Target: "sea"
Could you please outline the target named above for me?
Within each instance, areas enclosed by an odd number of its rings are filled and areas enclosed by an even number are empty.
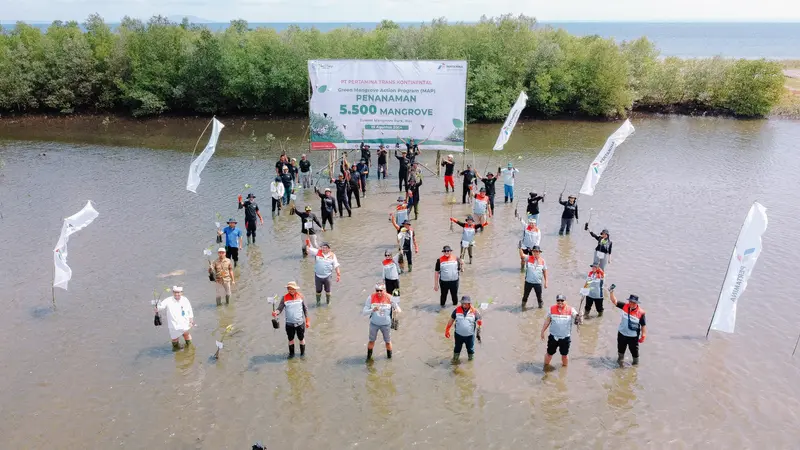
[[[697,58],[719,56],[729,58],[766,59],[800,59],[800,22],[771,22],[767,23],[745,22],[541,22],[536,26],[558,28],[579,36],[596,35],[621,41],[630,41],[644,36],[656,44],[662,57]],[[324,32],[340,27],[374,29],[379,22],[362,22],[290,23],[283,22],[269,23],[249,22],[251,28],[267,27],[282,31],[295,24],[301,28],[316,28]],[[229,23],[202,23],[211,30],[224,30]],[[401,22],[398,24],[405,27],[418,26],[423,22]],[[14,25],[4,21],[0,26],[6,31],[12,30]],[[30,23],[45,30],[50,25],[46,23]]]

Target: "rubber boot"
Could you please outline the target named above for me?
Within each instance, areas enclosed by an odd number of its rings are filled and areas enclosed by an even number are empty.
[[[527,309],[527,303],[526,301],[522,301],[521,306],[521,308],[523,311]]]
[[[372,360],[373,350],[374,349],[368,349],[367,352],[367,361],[368,361]]]
[[[293,344],[289,344],[289,358],[293,358],[295,355],[295,345]]]
[[[508,196],[504,196],[504,203],[507,203],[508,201]]]
[[[460,355],[459,353],[455,353],[453,354],[452,363],[457,363],[459,360]]]
[[[320,306],[321,304],[321,292],[320,294],[316,294],[316,302],[317,306]]]
[[[621,364],[623,363],[624,359],[624,353],[618,353],[618,357],[617,362]]]
[[[305,355],[306,344],[300,344],[300,355],[303,356]]]
[[[192,341],[190,340],[185,340],[185,347],[187,347],[187,348],[192,345]]]
[[[392,357],[392,350],[387,349],[386,351],[387,355],[387,359],[391,359]]]
[[[222,302],[221,304],[221,297],[216,297],[216,304],[217,306],[221,306]]]
[[[599,311],[598,314],[597,318],[598,317],[599,318],[603,316],[603,311]]]
[[[180,348],[180,346],[179,342],[172,342],[172,350],[174,351],[178,351]]]
[[[307,249],[305,246],[301,248],[303,257],[306,257],[308,254]]]
[[[230,295],[226,295],[225,298],[226,305],[229,304],[230,300]]]
[[[543,303],[542,301],[538,301],[538,308],[541,309],[543,308]]]
[[[408,271],[409,273],[412,272],[412,266],[410,263],[408,266]]]
[[[254,234],[252,237],[252,243],[255,244],[256,242],[256,237]]]
[[[468,354],[468,360],[471,361],[474,359],[474,353],[472,354]]]
[[[632,360],[632,365],[638,365],[639,359],[638,357],[634,357]]]
[[[331,299],[331,295],[330,293],[326,293],[326,304],[330,304]]]

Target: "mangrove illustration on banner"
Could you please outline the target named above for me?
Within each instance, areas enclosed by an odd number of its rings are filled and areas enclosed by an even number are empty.
[[[424,142],[424,149],[463,152],[464,141],[467,61],[397,61],[363,60],[309,60],[308,67],[312,91],[309,108],[311,150],[327,150],[351,148],[358,143],[393,145],[401,138],[407,141],[413,139],[418,143]]]

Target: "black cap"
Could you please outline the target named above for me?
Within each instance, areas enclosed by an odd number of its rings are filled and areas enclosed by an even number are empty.
[[[467,215],[466,218],[467,221],[474,220],[473,216],[471,215]]]
[[[565,296],[562,294],[558,294],[556,297],[556,301],[557,301],[561,300],[566,301],[566,296]]]
[[[250,198],[256,198],[256,196],[254,194],[250,193],[247,196],[248,200]]]
[[[452,249],[449,245],[445,245],[442,250],[442,252],[452,251]]]
[[[630,294],[628,299],[627,300],[631,302],[638,303],[640,302],[638,295]]]
[[[466,296],[462,296],[460,302],[463,303],[467,303],[471,304],[471,298],[472,297],[464,295]]]
[[[599,263],[595,262],[592,262],[590,265],[590,267],[599,267]]]
[[[542,251],[540,247],[541,246],[535,245],[529,250],[533,251],[537,251],[541,252]]]
[[[601,232],[601,234],[607,234],[608,236],[609,232],[608,229],[603,229]]]

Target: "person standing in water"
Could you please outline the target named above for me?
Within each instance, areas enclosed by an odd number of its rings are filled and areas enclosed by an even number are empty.
[[[525,256],[531,253],[527,250],[540,245],[541,237],[541,232],[537,226],[537,222],[533,217],[529,217],[527,226],[523,230],[523,234],[520,243],[520,247],[523,255],[521,259],[521,269],[525,270]]]
[[[418,220],[418,207],[420,199],[420,188],[423,183],[423,179],[420,173],[415,175],[411,177],[407,184],[408,190],[412,195],[414,200],[413,205],[413,209],[415,216],[415,220]]]
[[[282,182],[280,177],[276,177],[270,186],[271,195],[272,199],[272,213],[274,218],[276,211],[279,215],[282,207],[282,201],[285,192],[285,188]]]
[[[445,338],[451,338],[450,330],[455,323],[455,341],[453,359],[454,363],[459,361],[461,351],[463,346],[466,346],[469,361],[474,360],[474,345],[476,335],[479,335],[482,324],[482,317],[478,310],[471,305],[471,299],[468,295],[461,298],[461,305],[454,310],[446,327],[445,334]]]
[[[392,224],[398,232],[397,238],[400,249],[404,256],[408,265],[408,272],[412,272],[413,259],[412,258],[412,245],[415,253],[419,253],[419,249],[417,244],[415,231],[411,225],[410,221],[407,219],[402,222],[402,226],[398,225],[394,215],[390,215]]]
[[[576,197],[573,195],[569,195],[567,202],[563,201],[561,194],[559,197],[559,202],[564,208],[561,218],[561,225],[559,231],[559,235],[569,235],[573,221],[579,220],[578,213],[578,206],[576,202]]]
[[[330,304],[331,296],[331,282],[334,271],[336,275],[336,282],[340,281],[340,267],[337,256],[331,251],[330,246],[327,242],[323,242],[320,249],[311,246],[310,240],[306,240],[307,250],[310,254],[315,255],[315,263],[314,270],[315,276],[316,302],[318,306],[321,304],[321,294],[324,287],[326,298],[326,304]]]
[[[303,258],[308,255],[307,251],[306,242],[310,242],[312,246],[316,247],[318,245],[316,232],[314,228],[314,224],[321,228],[323,227],[316,215],[313,214],[311,206],[305,205],[305,212],[301,212],[293,209],[294,212],[301,221],[301,245]]]
[[[356,203],[357,207],[360,208],[361,177],[357,170],[356,165],[352,165],[350,169],[345,171],[345,179],[349,182],[348,189],[348,204],[353,205],[352,199],[352,195],[355,195]]]
[[[479,177],[484,184],[485,193],[489,200],[489,204],[492,214],[495,210],[495,203],[494,205],[495,197],[495,185],[497,180],[492,173],[488,173],[486,177],[481,178],[479,175]]]
[[[524,290],[522,300],[522,308],[525,309],[531,290],[535,292],[537,298],[538,308],[543,308],[542,291],[542,287],[547,288],[548,284],[548,276],[546,263],[541,256],[541,250],[539,246],[535,246],[530,249],[530,255],[526,258],[522,248],[520,251],[520,257],[524,259],[526,268]]]
[[[381,283],[375,284],[375,292],[368,297],[362,311],[362,315],[369,315],[370,320],[367,356],[367,363],[372,359],[374,345],[377,338],[378,331],[381,332],[386,347],[387,359],[392,359],[391,329],[392,315],[399,311],[399,306],[392,301],[393,297],[387,294],[385,285]]]
[[[216,283],[216,302],[217,306],[221,306],[221,301],[223,295],[225,298],[226,304],[229,304],[231,293],[231,285],[235,283],[235,278],[232,261],[226,257],[226,248],[219,248],[218,253],[219,258],[214,261],[208,271],[214,273]]]
[[[284,193],[282,201],[284,205],[288,205],[291,198],[292,188],[294,180],[294,176],[290,170],[290,165],[283,166],[283,172],[280,176],[282,182],[284,187]]]
[[[179,286],[173,286],[172,290],[173,296],[158,302],[155,307],[156,312],[160,312],[165,311],[173,352],[180,349],[179,339],[182,335],[187,347],[191,345],[192,339],[190,331],[194,324],[192,307],[188,299],[182,295],[183,288]]]
[[[336,186],[336,199],[338,206],[338,210],[340,217],[344,217],[345,209],[348,213],[348,217],[352,217],[352,214],[349,202],[348,195],[349,184],[344,175],[339,173],[337,180],[331,178],[330,182]]]
[[[382,272],[384,280],[384,286],[386,287],[386,291],[394,295],[396,291],[399,293],[399,276],[402,272],[399,261],[403,251],[399,252],[395,255],[392,255],[391,251],[386,250],[384,254],[384,259],[382,262]]]
[[[622,310],[622,315],[620,324],[618,328],[617,342],[618,350],[618,364],[623,365],[625,353],[629,348],[633,359],[632,364],[637,365],[639,361],[639,345],[645,341],[647,332],[646,325],[645,311],[639,307],[640,300],[638,296],[633,294],[630,295],[627,303],[623,302],[618,302],[615,296],[614,289],[609,289],[610,299],[613,305]]]
[[[473,213],[476,217],[478,223],[482,224],[487,223],[487,215],[492,218],[493,210],[489,203],[489,199],[486,193],[486,189],[482,187],[479,192],[475,197],[473,203]]]
[[[612,244],[610,240],[608,229],[603,229],[599,236],[589,230],[590,235],[597,240],[598,243],[595,249],[593,263],[598,265],[605,272],[606,264],[611,262]]]
[[[394,215],[398,223],[403,223],[410,218],[409,213],[407,200],[407,196],[405,197],[398,197],[397,201],[398,203],[395,207]],[[390,213],[390,217],[393,215]]]
[[[444,161],[441,162],[441,166],[445,168],[444,178],[445,192],[448,192],[448,187],[453,193],[455,185],[453,176],[455,165],[452,154],[449,154]]]
[[[246,200],[242,202],[241,194],[238,198],[238,209],[245,209],[245,223],[247,242],[250,243],[252,238],[252,243],[255,243],[256,237],[256,217],[260,220],[261,226],[264,223],[259,211],[258,205],[255,201],[256,196],[249,192]]]
[[[360,178],[360,181],[362,196],[365,196],[366,192],[366,182],[369,175],[369,164],[366,160],[362,159],[356,166],[356,170]]]
[[[539,216],[540,212],[539,207],[539,202],[544,200],[545,193],[541,196],[534,192],[529,194],[528,202],[526,212],[529,218],[531,217],[535,219],[538,224],[539,221]]]
[[[218,235],[225,235],[226,255],[228,258],[232,259],[234,263],[235,268],[238,264],[238,258],[239,250],[242,246],[242,231],[236,227],[237,221],[231,217],[228,222],[228,227],[223,228],[222,230],[218,230]]]
[[[585,299],[586,303],[584,313],[584,317],[588,318],[593,304],[594,304],[599,317],[602,317],[604,309],[603,304],[603,291],[605,275],[603,271],[596,262],[591,264],[591,269],[588,274],[584,288],[589,290]]]
[[[476,175],[474,170],[472,170],[471,165],[467,164],[466,169],[458,174],[463,177],[462,188],[462,204],[466,204],[468,197],[472,198],[472,191],[474,182]]]
[[[515,174],[520,172],[518,169],[514,168],[511,162],[507,163],[507,168],[503,169],[498,168],[498,171],[503,180],[504,186],[504,203],[511,202],[513,203],[514,199],[514,190]]]
[[[461,259],[452,255],[452,250],[450,246],[446,245],[442,249],[443,256],[437,260],[435,266],[434,291],[441,291],[440,298],[440,305],[443,309],[446,302],[448,291],[451,295],[452,304],[456,306],[458,299],[459,276],[463,269],[463,263]]]
[[[566,303],[566,296],[559,294],[556,298],[556,305],[552,305],[549,311],[541,332],[541,340],[545,341],[545,332],[549,327],[550,331],[547,341],[547,347],[544,362],[545,369],[549,367],[553,356],[558,348],[561,355],[563,368],[568,366],[568,357],[571,341],[571,329],[576,320],[580,321],[580,317],[575,309]]]
[[[330,188],[325,188],[324,193],[320,193],[315,187],[315,192],[317,193],[321,200],[322,231],[325,232],[325,223],[328,222],[332,231],[334,224],[333,219],[337,211],[335,201],[332,196]]]
[[[407,151],[402,151],[399,156],[397,148],[395,151],[395,156],[398,161],[399,166],[398,169],[398,184],[400,193],[404,192],[404,186],[407,188],[408,171],[411,164],[407,156]]]
[[[379,181],[382,173],[384,179],[388,178],[387,177],[387,156],[388,152],[382,143],[380,145],[377,154],[378,176]]]
[[[306,343],[304,338],[306,330],[310,328],[310,319],[308,315],[308,309],[304,301],[304,297],[299,291],[299,287],[296,282],[290,281],[286,287],[288,292],[282,298],[276,310],[272,312],[272,317],[277,318],[285,309],[285,328],[288,340],[289,352],[289,358],[295,357],[295,335],[300,342],[300,355],[304,357],[306,348]]]
[[[312,187],[313,183],[313,175],[311,169],[311,162],[307,158],[307,154],[302,154],[299,162],[300,178],[301,185],[305,189]]]
[[[461,242],[460,258],[463,259],[465,251],[467,251],[469,256],[469,264],[472,264],[473,256],[473,251],[475,235],[477,231],[484,231],[484,223],[476,223],[471,214],[466,217],[466,222],[461,222],[454,218],[450,218],[450,221],[462,227],[463,228]]]
[[[371,165],[371,153],[370,146],[366,145],[362,142],[360,147],[361,153],[361,162],[367,166],[364,172],[365,176],[364,184],[369,175],[369,168]],[[358,171],[362,174],[362,169]]]

